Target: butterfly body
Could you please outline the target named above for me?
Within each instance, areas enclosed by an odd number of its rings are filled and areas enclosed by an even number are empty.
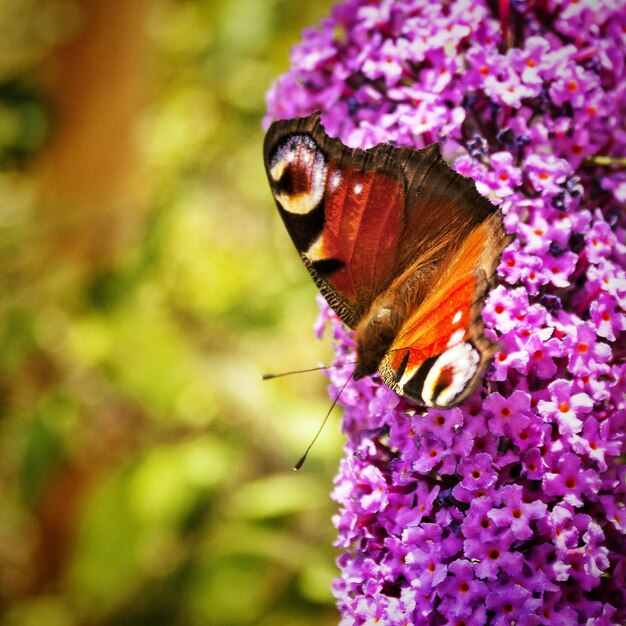
[[[420,150],[380,144],[368,150],[352,149],[326,134],[316,113],[308,117],[274,122],[265,137],[264,156],[269,182],[280,214],[293,241],[318,288],[344,323],[355,330],[357,349],[356,379],[378,372],[388,387],[420,405],[448,407],[459,403],[475,390],[496,347],[484,334],[480,313],[503,248],[510,239],[504,230],[500,211],[477,192],[472,181],[455,173],[442,159],[437,143]]]

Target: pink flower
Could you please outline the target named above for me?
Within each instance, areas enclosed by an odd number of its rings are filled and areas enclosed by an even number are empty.
[[[551,401],[540,400],[538,404],[538,412],[547,420],[553,421],[558,425],[560,434],[568,436],[581,431],[583,423],[582,417],[593,409],[593,402],[587,394],[583,393],[572,394],[573,383],[560,379],[553,382],[548,386],[551,396]]]
[[[561,192],[561,184],[565,182],[568,173],[570,168],[566,162],[551,155],[546,155],[532,154],[526,159],[525,166],[525,172],[536,191],[555,194]]]
[[[576,327],[574,336],[566,336],[563,340],[563,344],[569,354],[568,363],[568,368],[571,373],[576,376],[588,376],[611,356],[611,349],[608,344],[598,341],[592,328],[586,324],[581,324]]]
[[[506,485],[500,492],[504,505],[500,508],[494,508],[487,515],[495,522],[496,526],[510,529],[515,538],[519,540],[525,540],[530,538],[533,534],[533,530],[531,527],[531,521],[543,519],[547,509],[547,505],[540,501],[524,502],[523,497],[523,488],[519,485]]]
[[[511,436],[525,427],[530,421],[528,414],[530,410],[531,396],[527,393],[520,390],[515,390],[509,398],[504,398],[500,393],[495,392],[488,397],[483,404],[483,408],[494,415],[489,421],[489,429],[493,434],[498,436],[505,435]]]
[[[562,496],[564,501],[576,507],[583,506],[582,496],[596,493],[600,485],[600,478],[595,470],[581,470],[582,463],[580,457],[572,453],[567,453],[557,463],[556,471],[550,472],[545,475],[543,482],[543,487],[546,494]]]

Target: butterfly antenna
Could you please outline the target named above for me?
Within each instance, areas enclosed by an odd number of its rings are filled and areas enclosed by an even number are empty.
[[[322,370],[325,370],[346,365],[356,364],[356,360],[352,362],[348,362],[340,363],[329,365],[299,370],[295,370],[279,373],[267,373],[262,375],[261,380],[268,380],[276,378],[293,374],[305,373]]]
[[[356,370],[355,369],[346,380],[335,397],[317,432],[302,456],[294,466],[294,471],[297,471],[301,468],[305,461],[309,452],[319,436],[332,411],[336,405],[340,397],[347,385],[353,377]]]

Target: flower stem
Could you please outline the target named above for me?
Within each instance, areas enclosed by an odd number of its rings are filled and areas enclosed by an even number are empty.
[[[600,155],[596,155],[585,158],[584,163],[586,165],[593,165],[606,167],[607,166],[616,165],[620,167],[626,167],[626,157],[615,157]]]

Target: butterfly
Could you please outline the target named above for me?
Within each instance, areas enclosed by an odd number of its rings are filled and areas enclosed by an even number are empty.
[[[489,362],[499,347],[484,334],[481,312],[503,250],[511,238],[505,231],[500,210],[477,191],[473,181],[458,174],[443,160],[438,143],[419,150],[381,143],[369,149],[351,149],[325,132],[318,111],[310,116],[274,122],[269,128],[264,141],[264,162],[271,190],[282,219],[304,263],[323,296],[342,321],[355,331],[357,364],[353,375],[356,380],[377,372],[388,387],[417,405],[446,408],[459,404],[475,391]]]

